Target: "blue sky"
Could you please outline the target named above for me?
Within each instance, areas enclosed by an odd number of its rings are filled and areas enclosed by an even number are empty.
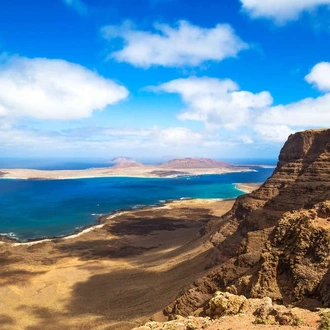
[[[198,156],[218,158],[275,158],[288,135],[296,131],[330,126],[330,0],[222,0],[135,0],[2,0],[0,14],[0,152],[3,157],[23,157],[110,158],[121,155],[130,156],[140,159],[149,158]]]

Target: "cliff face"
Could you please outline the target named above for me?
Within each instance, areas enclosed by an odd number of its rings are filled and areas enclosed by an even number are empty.
[[[317,298],[326,306],[330,306],[330,201],[330,140],[330,129],[324,130],[299,132],[290,136],[280,152],[278,165],[273,174],[260,188],[250,194],[239,197],[231,210],[217,222],[209,223],[202,233],[208,236],[215,248],[209,257],[212,272],[192,285],[171,305],[164,310],[168,315],[179,314],[185,315],[203,313],[203,308],[216,290],[220,290],[255,298],[270,297],[279,302],[289,303],[303,301],[307,298]]]

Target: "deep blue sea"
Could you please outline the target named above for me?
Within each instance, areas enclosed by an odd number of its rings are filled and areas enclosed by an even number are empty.
[[[119,177],[103,178],[56,180],[22,180],[0,179],[0,233],[15,237],[22,241],[32,239],[67,235],[85,226],[96,224],[99,216],[122,209],[128,209],[136,207],[153,205],[167,200],[185,198],[234,198],[243,193],[235,188],[234,183],[255,182],[264,182],[272,173],[274,168],[261,168],[254,172],[247,172],[218,175],[206,175],[186,177],[157,179]]]

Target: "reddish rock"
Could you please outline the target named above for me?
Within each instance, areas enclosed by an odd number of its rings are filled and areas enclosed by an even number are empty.
[[[209,224],[207,230],[201,231],[215,245],[210,260],[210,274],[198,281],[172,304],[166,308],[165,312],[170,315],[179,314],[186,315],[200,313],[202,307],[206,308],[211,295],[217,290],[226,291],[251,297],[270,297],[278,302],[291,303],[302,302],[308,298],[318,298],[326,308],[330,305],[330,170],[330,129],[313,131],[309,130],[291,135],[280,152],[278,164],[273,174],[261,187],[250,194],[239,197],[230,212],[223,216],[218,223]]]

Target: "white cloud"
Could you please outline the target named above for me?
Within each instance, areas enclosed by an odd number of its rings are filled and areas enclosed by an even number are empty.
[[[182,120],[193,120],[203,122],[208,129],[221,131],[223,137],[228,141],[236,134],[235,142],[239,140],[244,143],[249,144],[259,140],[269,141],[277,143],[284,142],[290,134],[298,130],[313,128],[330,127],[330,92],[315,98],[308,98],[288,104],[272,106],[272,98],[269,92],[265,91],[257,94],[240,90],[236,83],[228,79],[222,80],[206,77],[201,78],[191,77],[190,78],[174,80],[149,89],[156,91],[179,94],[187,108],[177,117]],[[308,82],[314,84],[321,90],[330,91],[330,63],[323,62],[316,65],[305,78]],[[214,139],[207,142],[204,135],[204,145],[214,143]]]
[[[330,0],[241,0],[243,10],[247,12],[252,18],[267,18],[273,20],[277,23],[282,24],[287,21],[296,20],[302,12],[312,10],[322,5],[330,5]]]
[[[330,116],[329,112],[330,106],[330,92],[315,98],[306,98],[299,101],[288,104],[275,106],[268,109],[258,117],[257,122],[261,124],[286,125],[296,127],[309,128],[314,127],[314,128],[330,126]],[[316,86],[320,91],[330,91],[330,63],[326,62],[320,62],[314,66],[309,74],[305,78],[306,81]]]
[[[249,136],[247,135],[243,135],[238,138],[245,144],[252,144],[254,143],[253,139]]]
[[[8,112],[6,108],[0,104],[0,116],[3,116],[7,114]]]
[[[317,98],[307,98],[297,102],[286,105],[281,105],[273,107],[264,112],[258,119],[258,122],[263,124],[286,125],[304,127],[323,127],[330,126],[330,94],[326,94]]]
[[[257,125],[253,128],[258,134],[261,139],[273,142],[285,142],[290,134],[294,133],[295,131],[291,129],[287,126],[285,125]]]
[[[309,83],[315,85],[319,90],[324,91],[330,91],[330,63],[328,62],[322,62],[317,64],[312,68],[312,69],[310,73],[305,77],[305,80]]]
[[[152,138],[161,143],[169,145],[185,145],[194,144],[202,142],[203,138],[202,134],[195,132],[193,132],[187,128],[183,127],[173,127],[165,129],[159,129],[155,126],[151,135]]]
[[[76,119],[88,117],[96,110],[102,110],[107,106],[115,103],[126,98],[128,94],[126,88],[117,84],[111,80],[103,78],[96,73],[89,70],[79,65],[67,62],[63,60],[44,59],[40,58],[31,59],[19,57],[14,57],[5,62],[0,65],[0,114],[17,117],[18,116],[25,116],[40,119],[58,119],[63,120]]]
[[[139,153],[139,150],[149,150],[156,154],[162,150],[167,150],[167,148],[173,148],[177,151],[187,152],[191,149],[203,146],[207,147],[207,143],[204,142],[212,141],[212,138],[203,136],[203,133],[192,131],[184,127],[170,127],[162,129],[157,127],[142,129],[118,128],[96,127],[78,127],[73,129],[61,130],[33,129],[30,127],[15,125],[6,121],[1,121],[0,124],[0,152],[9,151],[11,155],[13,150],[19,154],[33,151],[40,152],[44,155],[50,155],[54,156],[57,153],[69,155],[80,154],[82,150],[88,150],[91,154],[99,156],[104,153],[107,155],[111,152],[121,153],[122,150],[130,150],[135,153]]]
[[[88,13],[88,9],[86,5],[83,1],[79,0],[62,0],[67,6],[77,11],[78,13],[82,15],[86,15]]]
[[[219,24],[212,28],[208,29],[193,25],[186,21],[179,21],[175,27],[165,24],[154,24],[155,32],[137,30],[133,28],[131,24],[127,23],[121,26],[106,26],[102,29],[104,37],[109,40],[116,38],[122,39],[124,43],[123,48],[110,54],[110,58],[113,58],[119,62],[126,62],[138,67],[142,67],[147,68],[153,65],[169,67],[199,65],[206,61],[220,61],[229,57],[235,57],[239,51],[248,48],[248,45],[241,40],[230,26],[225,24]]]
[[[156,87],[150,88],[155,91],[162,91],[170,93],[178,93],[186,104],[187,108],[184,112],[179,115],[179,119],[184,120],[195,120],[204,122],[207,128],[214,128],[223,127],[227,129],[233,129],[241,126],[245,126],[249,125],[252,111],[259,111],[264,108],[269,106],[273,101],[271,95],[267,92],[263,92],[255,94],[247,91],[240,91],[238,85],[230,79],[222,80],[206,77],[201,78],[191,77],[190,78],[173,80]]]

